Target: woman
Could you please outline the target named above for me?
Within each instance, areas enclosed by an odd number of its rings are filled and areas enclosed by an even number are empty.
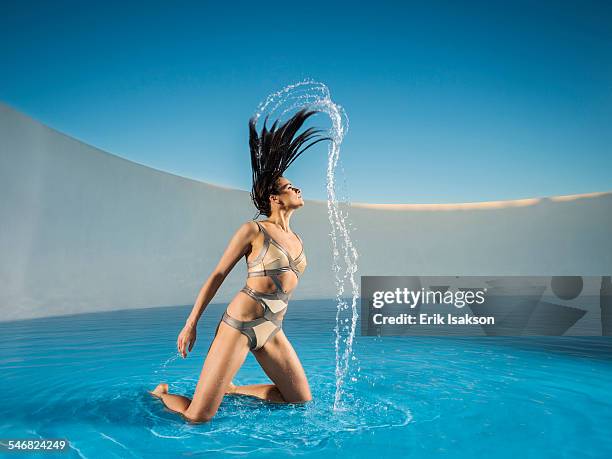
[[[305,150],[319,141],[329,139],[318,134],[321,130],[307,129],[299,135],[295,135],[308,117],[317,112],[312,110],[302,109],[277,129],[278,120],[267,131],[265,119],[261,134],[257,134],[255,117],[249,121],[251,162],[253,174],[252,200],[260,214],[265,214],[269,219],[244,223],[234,235],[215,269],[202,288],[195,302],[193,309],[177,339],[178,350],[184,359],[195,343],[197,322],[225,278],[243,255],[247,261],[248,273],[246,284],[231,301],[219,322],[192,399],[182,396],[168,393],[168,384],[162,383],[149,393],[162,400],[166,407],[192,422],[206,422],[214,417],[225,394],[240,394],[254,396],[271,402],[290,403],[305,403],[312,399],[308,381],[298,356],[282,330],[282,322],[290,298],[307,263],[301,238],[290,229],[289,224],[293,212],[305,205],[300,190],[282,175],[291,163]],[[250,349],[273,384],[234,386],[231,381],[244,362]],[[317,137],[314,141],[300,149],[309,140]]]

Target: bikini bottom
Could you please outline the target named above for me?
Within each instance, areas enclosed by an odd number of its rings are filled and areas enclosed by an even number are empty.
[[[230,326],[238,330],[248,338],[250,350],[256,350],[260,349],[277,333],[282,329],[282,321],[279,317],[287,307],[288,303],[287,293],[283,292],[264,293],[256,291],[245,285],[241,291],[247,294],[260,303],[264,308],[264,316],[248,321],[241,321],[232,317],[225,311],[221,320]]]

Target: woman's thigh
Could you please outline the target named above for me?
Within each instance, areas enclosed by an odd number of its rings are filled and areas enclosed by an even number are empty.
[[[274,383],[287,403],[288,402],[297,403],[309,401],[312,397],[308,381],[306,375],[299,359],[293,347],[282,330],[281,330],[260,349],[252,352],[267,375]]]
[[[244,362],[249,351],[248,338],[237,330],[231,327],[224,322],[220,322],[214,339],[208,351],[192,401],[184,415],[190,419],[197,420],[206,420],[212,418],[216,413],[231,381]]]

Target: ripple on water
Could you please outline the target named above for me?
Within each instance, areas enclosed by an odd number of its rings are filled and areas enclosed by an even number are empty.
[[[318,305],[331,324],[309,327],[287,317],[287,330],[306,370],[315,400],[305,405],[274,405],[250,397],[226,396],[215,418],[207,424],[189,425],[146,392],[160,382],[168,382],[172,392],[191,396],[197,384],[208,343],[204,339],[187,360],[178,358],[174,349],[176,337],[165,329],[177,311],[142,311],[142,319],[135,315],[131,329],[124,323],[122,333],[149,337],[151,350],[143,352],[140,338],[133,349],[110,345],[97,352],[85,342],[83,351],[63,344],[74,340],[69,330],[79,329],[79,337],[86,340],[88,323],[95,324],[111,344],[114,339],[115,313],[103,314],[95,321],[64,324],[56,337],[46,332],[42,346],[37,341],[37,328],[20,327],[21,343],[17,354],[10,340],[11,329],[0,325],[0,382],[4,395],[0,410],[0,430],[5,438],[9,436],[70,439],[74,457],[99,457],[102,450],[110,457],[142,457],[184,455],[204,457],[251,453],[255,457],[274,454],[328,456],[339,450],[352,457],[388,456],[399,448],[417,458],[445,452],[476,458],[493,449],[500,457],[547,457],[561,445],[566,456],[572,452],[581,457],[612,456],[612,443],[607,429],[612,421],[612,398],[608,387],[612,374],[612,340],[574,339],[523,340],[372,338],[358,337],[354,345],[362,373],[345,385],[346,398],[338,411],[332,409],[335,394],[334,351],[330,340],[335,303]],[[250,355],[236,380],[242,384],[266,382],[265,375]],[[202,336],[215,330],[217,313],[214,320],[202,322]],[[109,348],[120,354],[116,360]]]
[[[184,423],[177,415],[165,409],[157,399],[149,397],[141,407],[145,412],[142,416],[149,420],[148,431],[155,437],[177,441],[202,436],[210,447],[197,449],[200,452],[222,452],[236,454],[250,452],[293,451],[297,448],[303,453],[326,449],[332,443],[338,445],[343,437],[376,429],[388,429],[405,426],[412,420],[411,411],[389,400],[373,398],[361,400],[349,409],[338,411],[332,409],[336,384],[330,379],[318,391],[319,397],[308,404],[272,404],[249,396],[226,396],[215,418],[209,423],[192,425]]]

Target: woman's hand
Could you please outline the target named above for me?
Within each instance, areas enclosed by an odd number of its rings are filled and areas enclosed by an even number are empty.
[[[177,339],[177,347],[179,354],[181,354],[184,359],[187,354],[186,350],[191,351],[196,340],[196,325],[194,324],[186,323],[184,327],[180,333]]]

